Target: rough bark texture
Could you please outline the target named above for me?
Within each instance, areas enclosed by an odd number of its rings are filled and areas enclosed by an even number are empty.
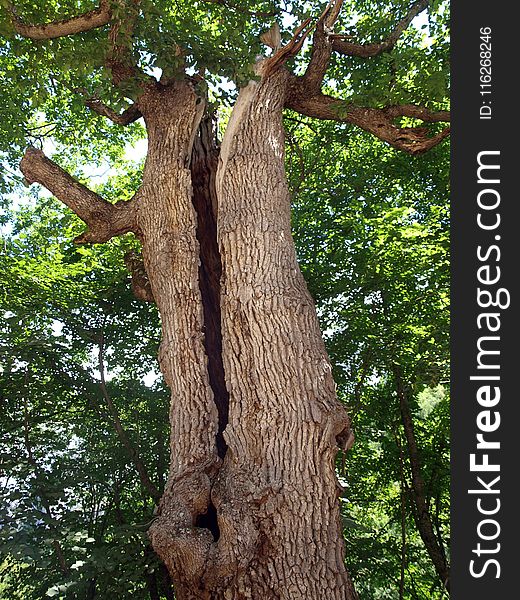
[[[168,484],[150,533],[154,548],[165,562],[176,585],[176,595],[180,600],[265,598],[270,599],[326,598],[348,600],[356,597],[345,567],[334,460],[338,444],[344,444],[350,434],[349,419],[336,398],[330,366],[321,337],[313,303],[298,267],[290,227],[290,198],[284,171],[284,140],[282,113],[290,76],[281,70],[244,89],[233,112],[219,158],[209,119],[200,123],[201,107],[188,84],[179,82],[171,89],[153,85],[138,101],[149,133],[149,150],[142,187],[137,196],[137,229],[142,241],[145,266],[162,319],[161,368],[172,391],[171,426],[172,453]]]
[[[102,0],[97,8],[83,14],[66,19],[49,23],[28,25],[24,23],[17,13],[16,9],[8,2],[8,7],[11,13],[14,27],[16,32],[22,36],[36,40],[47,40],[71,35],[104,26],[110,21],[111,15],[111,11],[110,0]]]
[[[162,324],[162,339],[159,356],[161,370],[172,393],[170,414],[171,434],[171,451],[169,475],[159,510],[159,516],[149,531],[154,548],[164,561],[179,587],[177,595],[182,599],[184,587],[197,590],[200,585],[206,557],[213,541],[211,531],[196,526],[197,516],[207,511],[212,477],[219,463],[216,447],[217,412],[209,382],[203,336],[203,311],[198,281],[199,259],[199,244],[196,237],[196,215],[192,203],[192,189],[189,165],[194,139],[205,105],[186,81],[180,81],[171,86],[149,85],[139,100],[139,108],[144,117],[148,133],[149,148],[143,175],[143,182],[138,194],[136,222],[143,249],[143,256],[153,295],[160,311]]]
[[[28,150],[21,167],[29,181],[40,181],[90,226],[80,241],[100,241],[131,230],[141,240],[144,266],[134,254],[125,256],[141,298],[156,301],[163,326],[158,362],[171,392],[171,455],[169,473],[156,518],[148,533],[154,548],[169,570],[179,600],[310,599],[352,600],[357,598],[346,570],[334,462],[338,446],[348,448],[353,440],[348,417],[336,398],[331,369],[321,336],[314,306],[297,263],[290,225],[290,197],[285,175],[282,113],[292,76],[271,61],[258,65],[261,80],[251,82],[241,93],[231,118],[219,156],[210,119],[202,120],[204,104],[187,77],[167,85],[147,82],[133,109],[144,117],[148,135],[148,151],[141,187],[131,201],[112,205],[80,184],[37,150]]]
[[[58,165],[46,157],[43,152],[34,148],[28,148],[21,162],[20,167],[28,183],[41,182],[50,191],[70,208],[87,224],[88,228],[84,234],[75,239],[76,243],[100,243],[105,242],[114,237],[134,230],[135,212],[135,204],[132,200],[127,202],[122,201],[112,205],[74,179]]]
[[[284,70],[251,84],[240,93],[223,142],[217,179],[219,243],[223,266],[222,292],[223,355],[230,400],[228,425],[224,433],[228,448],[212,497],[217,510],[220,532],[217,551],[225,568],[221,594],[213,592],[212,598],[352,599],[356,597],[344,565],[344,555],[334,463],[339,438],[348,437],[349,419],[336,398],[331,369],[319,330],[314,305],[298,266],[290,228],[290,197],[285,176],[282,112],[289,80]]]
[[[357,597],[346,569],[334,462],[338,446],[348,450],[353,441],[349,418],[338,401],[314,306],[297,263],[290,225],[290,198],[285,174],[282,111],[285,106],[307,116],[350,123],[411,154],[421,154],[444,139],[450,131],[398,125],[404,115],[430,123],[449,120],[449,113],[410,104],[375,109],[355,106],[322,93],[321,86],[333,52],[367,58],[390,50],[416,15],[427,6],[429,0],[417,0],[383,43],[359,44],[332,32],[344,2],[331,0],[316,23],[310,62],[303,77],[289,74],[282,65],[299,52],[314,26],[310,18],[300,23],[290,41],[282,48],[279,34],[261,38],[275,49],[273,56],[257,64],[258,78],[241,91],[219,153],[210,119],[203,119],[204,103],[190,79],[182,70],[158,82],[138,69],[131,37],[141,6],[140,0],[101,0],[97,9],[59,22],[27,25],[11,7],[13,26],[18,35],[43,41],[110,25],[105,64],[117,88],[133,82],[139,90],[136,102],[120,114],[93,97],[86,100],[87,107],[122,126],[144,117],[148,138],[148,151],[141,188],[131,201],[111,204],[75,180],[36,149],[28,149],[20,167],[29,182],[41,182],[80,217],[89,228],[76,242],[100,243],[128,232],[136,233],[142,244],[143,261],[133,253],[125,256],[135,294],[143,300],[156,301],[163,325],[159,357],[160,368],[171,391],[171,456],[167,482],[149,533],[153,548],[163,560],[174,583],[177,600],[353,600]],[[398,390],[413,476],[418,529],[440,577],[448,583],[448,568],[428,514],[415,439],[404,387]],[[105,386],[100,348],[102,389],[116,428],[152,498],[160,496],[127,439]],[[158,581],[150,576],[148,586],[151,598],[159,597]],[[97,583],[93,579],[89,595],[95,596]]]
[[[408,104],[377,109],[358,107],[320,92],[332,52],[367,58],[390,50],[416,15],[427,6],[429,0],[417,0],[383,43],[360,45],[332,32],[344,2],[331,0],[316,23],[311,59],[303,77],[289,74],[282,65],[299,52],[314,26],[310,18],[303,21],[285,47],[275,29],[262,37],[276,52],[257,66],[259,78],[241,91],[219,153],[210,119],[203,120],[204,102],[192,84],[203,76],[189,78],[180,66],[176,75],[158,81],[140,71],[132,47],[132,33],[142,8],[140,0],[100,0],[98,8],[63,21],[26,25],[8,1],[16,34],[38,40],[48,40],[110,25],[105,65],[116,88],[132,83],[139,89],[136,102],[120,114],[96,98],[87,98],[86,106],[117,124],[127,125],[142,117],[148,133],[148,151],[141,188],[131,201],[111,204],[69,176],[41,152],[29,148],[20,166],[28,181],[42,183],[86,222],[88,229],[76,242],[98,243],[128,232],[136,233],[142,244],[143,262],[133,253],[125,256],[134,291],[142,300],[156,301],[163,326],[158,363],[171,392],[171,455],[168,480],[149,534],[153,547],[171,573],[177,600],[305,599],[352,600],[357,598],[344,564],[344,553],[334,461],[338,446],[348,450],[353,441],[349,418],[336,398],[331,368],[320,332],[314,305],[297,263],[290,225],[290,198],[285,174],[282,111],[285,106],[307,116],[352,123],[405,152],[420,154],[440,142],[448,133],[421,127],[400,127],[396,120],[406,115],[430,123],[449,120],[449,113]],[[401,406],[412,466],[417,451],[406,409],[406,397],[401,393]],[[433,532],[430,520],[424,540],[439,573],[444,580],[442,558],[431,553]],[[136,454],[131,456],[151,496],[158,496]],[[114,410],[110,409],[121,440],[131,450]],[[148,578],[150,597],[159,597],[157,579]],[[112,407],[102,372],[102,385],[107,406]],[[229,3],[238,10],[259,16],[271,13],[252,12]],[[416,497],[423,492],[415,478]]]

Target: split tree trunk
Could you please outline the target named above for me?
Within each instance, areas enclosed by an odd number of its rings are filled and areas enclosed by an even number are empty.
[[[230,563],[236,597],[271,598],[354,598],[354,593],[344,566],[344,550],[337,497],[339,490],[333,468],[339,437],[349,434],[349,421],[336,398],[331,369],[320,333],[314,305],[297,264],[290,224],[290,197],[285,174],[282,115],[288,84],[288,74],[283,70],[258,82],[252,82],[240,94],[223,141],[217,180],[219,242],[223,265],[222,293],[223,359],[230,398],[228,426],[223,434],[229,447],[213,495],[221,523],[219,545]]]
[[[144,117],[148,134],[148,152],[143,174],[143,182],[137,197],[137,233],[141,240],[144,261],[152,292],[161,316],[162,338],[159,354],[160,368],[172,393],[170,413],[171,445],[169,474],[160,508],[160,516],[150,530],[152,544],[167,566],[177,586],[176,594],[179,598],[202,597],[198,593],[208,553],[213,543],[213,535],[207,528],[196,527],[197,516],[206,512],[210,503],[211,479],[220,464],[216,446],[218,416],[209,380],[203,330],[204,324],[203,308],[199,283],[199,243],[196,236],[197,220],[192,200],[190,160],[195,137],[205,105],[186,81],[179,81],[170,86],[150,85],[139,98],[139,108]]]
[[[290,42],[279,49],[280,37],[275,32],[267,43],[276,50],[272,57],[257,64],[258,77],[241,92],[225,136],[220,158],[207,121],[202,122],[204,103],[193,84],[200,77],[188,78],[181,68],[175,77],[154,81],[135,67],[130,46],[140,0],[128,4],[101,0],[99,8],[72,18],[41,25],[26,25],[13,13],[13,28],[24,37],[47,40],[110,25],[106,63],[116,87],[133,80],[141,90],[135,103],[120,115],[95,98],[86,102],[90,108],[124,126],[144,116],[149,144],[142,184],[133,201],[111,204],[82,185],[37,150],[28,149],[20,166],[28,182],[41,182],[88,224],[87,231],[76,242],[100,243],[131,231],[140,238],[147,277],[134,277],[133,286],[141,299],[155,299],[163,322],[159,365],[171,392],[171,457],[168,477],[155,520],[149,532],[154,549],[164,561],[175,584],[178,600],[307,599],[353,600],[357,597],[344,565],[344,554],[334,462],[338,446],[347,450],[353,440],[348,417],[337,400],[330,366],[320,332],[314,306],[298,266],[290,226],[290,198],[285,175],[282,112],[285,105],[309,116],[356,124],[397,148],[417,155],[442,141],[449,129],[431,137],[425,127],[396,127],[394,118],[409,116],[428,122],[448,121],[450,114],[408,104],[377,109],[357,107],[322,93],[320,88],[333,51],[352,56],[373,56],[390,49],[427,1],[417,1],[382,44],[349,44],[330,35],[343,2],[330,2],[316,24],[310,62],[303,77],[291,76],[282,64],[297,53],[313,27],[310,17],[299,26]],[[131,269],[136,257],[125,257]],[[426,537],[433,540],[430,522]]]
[[[218,165],[206,121],[196,136],[204,107],[188,84],[180,82],[169,88],[152,87],[138,100],[149,134],[149,149],[137,205],[137,223],[150,284],[161,315],[163,332],[160,354],[160,366],[171,389],[171,462],[168,480],[157,518],[149,531],[153,546],[169,568],[179,599],[307,599],[320,598],[350,600],[356,596],[344,565],[344,551],[334,464],[337,447],[350,436],[349,419],[336,398],[330,365],[320,334],[314,306],[296,260],[290,225],[290,198],[285,175],[282,112],[289,83],[288,74],[281,72],[251,83],[241,93],[225,135]],[[222,289],[217,288],[222,268]]]

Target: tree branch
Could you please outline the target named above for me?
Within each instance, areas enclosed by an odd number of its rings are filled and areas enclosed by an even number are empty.
[[[276,71],[299,52],[302,47],[305,40],[309,34],[313,27],[313,25],[310,18],[308,18],[299,26],[298,26],[290,41],[284,46],[278,49],[272,56],[265,60],[263,72],[263,76],[266,77]]]
[[[152,482],[138,451],[133,445],[128,436],[126,431],[122,425],[117,409],[112,401],[107,389],[105,375],[104,350],[104,337],[102,333],[98,348],[98,366],[100,373],[100,387],[112,419],[114,427],[121,442],[127,451],[138,473],[141,483],[155,503],[158,503],[161,497],[161,493]]]
[[[105,25],[111,20],[111,12],[109,0],[101,0],[98,8],[71,18],[43,24],[27,24],[19,17],[15,6],[11,5],[8,7],[11,13],[13,25],[16,32],[24,37],[36,40],[48,40],[88,31]]]
[[[422,465],[414,429],[413,417],[410,408],[405,387],[399,366],[395,364],[392,365],[401,416],[402,424],[407,445],[411,473],[413,498],[417,510],[416,525],[422,540],[443,586],[450,591],[450,568],[435,535],[426,497],[424,481],[422,474]]]
[[[316,28],[313,37],[313,43],[310,61],[303,76],[309,89],[317,92],[320,88],[328,66],[333,50],[333,38],[332,34],[334,25],[338,18],[343,4],[343,0],[331,0],[316,24]]]
[[[402,34],[410,24],[413,19],[429,5],[429,0],[417,0],[410,8],[408,12],[397,24],[389,36],[383,41],[378,43],[360,44],[351,42],[344,38],[347,36],[334,36],[332,44],[333,50],[343,55],[367,58],[373,57],[389,51],[393,48]]]
[[[238,3],[232,2],[228,0],[205,0],[205,2],[218,5],[241,13],[246,14],[257,17],[271,17],[276,15],[278,11],[255,11],[245,8],[240,7]]]
[[[94,97],[85,100],[85,105],[97,113],[108,118],[114,123],[125,126],[130,124],[139,119],[142,115],[139,109],[133,104],[122,112],[121,114],[116,113],[113,109],[105,105],[102,101]]]
[[[409,104],[400,106],[392,106],[380,109],[360,107],[339,99],[320,93],[308,95],[302,78],[295,79],[296,83],[293,87],[293,93],[288,95],[286,106],[299,113],[316,118],[351,123],[367,131],[396,148],[411,154],[421,154],[432,148],[444,139],[449,133],[449,127],[432,136],[427,127],[397,127],[392,120],[400,116],[407,116],[417,118],[427,122],[449,121],[449,111],[434,112],[422,107]]]
[[[109,49],[106,61],[106,66],[111,70],[113,83],[118,86],[126,82],[131,79],[145,75],[138,68],[133,58],[131,50],[132,46],[132,34],[139,12],[140,0],[117,0],[118,6],[119,4],[117,13],[112,21],[109,34]],[[146,79],[151,79],[147,75]]]
[[[44,155],[42,151],[30,147],[26,151],[20,165],[21,170],[29,184],[37,182],[44,186],[68,207],[87,224],[87,229],[82,235],[75,239],[75,243],[104,243],[113,237],[135,230],[134,201],[111,204],[73,178],[59,166]]]
[[[431,111],[425,107],[409,104],[404,105],[396,105],[387,107],[382,109],[388,117],[394,119],[400,117],[409,117],[418,119],[427,122],[450,122],[450,111]]]
[[[34,456],[30,440],[30,424],[28,416],[27,400],[28,392],[29,371],[25,370],[24,382],[25,392],[23,396],[24,428],[24,441],[28,462],[33,468],[36,476],[37,488],[44,510],[49,520],[48,526],[53,533],[53,547],[63,575],[68,575],[69,570],[59,539],[60,537],[59,532],[54,524],[54,520],[49,501],[45,490],[43,486],[44,477],[37,461]]]

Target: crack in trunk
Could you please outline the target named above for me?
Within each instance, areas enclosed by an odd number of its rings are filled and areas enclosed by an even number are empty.
[[[210,385],[214,395],[214,400],[218,413],[218,428],[216,439],[218,455],[223,459],[228,449],[223,434],[228,422],[229,404],[229,393],[226,386],[222,354],[222,343],[220,297],[220,282],[222,271],[221,259],[217,239],[217,199],[215,187],[215,179],[219,154],[212,116],[208,116],[201,121],[193,147],[190,167],[192,178],[193,194],[192,198],[197,218],[197,229],[196,234],[200,247],[199,286],[202,300],[204,319],[204,345],[208,362],[207,366]]]

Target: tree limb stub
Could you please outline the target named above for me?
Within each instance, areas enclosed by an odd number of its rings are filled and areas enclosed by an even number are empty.
[[[29,183],[40,183],[66,205],[87,224],[87,229],[82,235],[75,239],[75,243],[103,243],[116,236],[135,230],[134,209],[134,201],[112,204],[77,181],[53,161],[46,157],[43,152],[34,148],[28,148],[20,164],[21,171]]]
[[[314,26],[310,18],[307,18],[295,31],[292,38],[287,44],[276,51],[274,55],[267,59],[264,64],[263,71],[263,76],[266,77],[275,72],[290,59],[298,54],[305,40]]]
[[[88,31],[105,25],[111,20],[111,10],[109,0],[101,0],[98,8],[71,18],[43,24],[25,24],[19,16],[15,7],[11,5],[10,10],[15,31],[22,36],[35,40],[48,40]]]
[[[413,19],[429,5],[429,0],[417,0],[410,8],[407,14],[398,22],[393,30],[390,34],[384,41],[377,43],[360,44],[348,41],[342,36],[335,36],[332,44],[333,50],[343,55],[365,58],[369,58],[390,51],[395,45],[402,34],[410,24]]]
[[[290,41],[284,46],[278,49],[265,63],[263,75],[267,76],[275,71],[293,57],[296,56],[301,49],[307,37],[315,26],[320,29],[314,37],[314,42],[318,44],[318,48],[313,52],[314,64],[309,65],[307,72],[311,72],[316,73],[319,80],[317,85],[320,85],[326,70],[332,49],[323,49],[323,40],[328,36],[325,32],[331,29],[339,16],[344,0],[331,0],[328,4],[316,23],[312,23],[312,19],[308,18],[299,25],[295,31]],[[313,63],[312,57],[310,62]]]
[[[350,123],[358,126],[398,149],[411,154],[421,154],[432,148],[448,136],[450,131],[449,126],[439,133],[431,135],[427,127],[399,127],[393,123],[394,118],[405,116],[416,118],[426,122],[436,122],[449,121],[450,115],[448,111],[432,111],[427,108],[410,104],[380,108],[369,108],[356,106],[342,100],[320,93],[310,96],[305,92],[304,80],[300,78],[294,88],[295,92],[289,94],[286,106],[304,115],[316,118]]]

